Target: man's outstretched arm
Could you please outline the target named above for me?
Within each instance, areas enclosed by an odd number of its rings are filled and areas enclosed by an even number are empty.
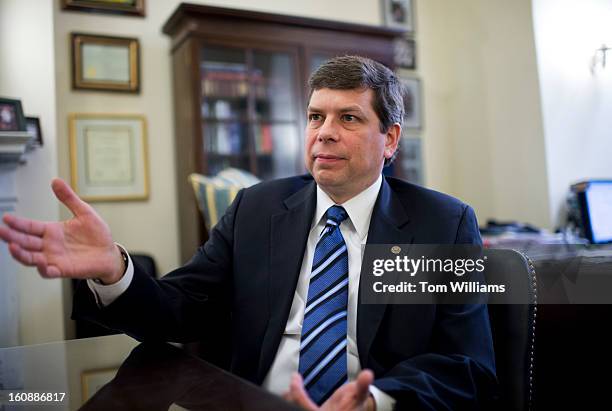
[[[183,341],[198,339],[204,328],[202,325],[229,317],[227,293],[228,273],[231,269],[231,244],[233,240],[233,216],[241,195],[239,192],[234,203],[211,234],[211,240],[197,252],[192,261],[159,280],[155,280],[147,273],[135,266],[133,277],[129,287],[109,306],[100,308],[93,294],[84,281],[78,285],[72,317],[85,318],[111,328],[123,331],[139,339],[151,339]],[[64,181],[55,178],[52,183],[52,188],[59,201],[71,210],[73,218],[60,222],[44,222],[7,215],[3,218],[6,226],[0,227],[0,237],[9,244],[10,253],[19,262],[27,266],[35,266],[43,278],[97,279],[106,284],[114,284],[121,279],[125,270],[124,262],[119,249],[113,241],[109,227],[90,205],[80,199]]]

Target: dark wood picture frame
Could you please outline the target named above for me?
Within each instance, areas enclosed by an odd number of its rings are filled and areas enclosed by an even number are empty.
[[[29,131],[34,131],[34,132],[36,139],[36,144],[39,146],[43,146],[42,127],[41,129],[40,121],[39,117],[31,117],[27,116],[26,119],[26,129]]]
[[[139,93],[140,89],[140,47],[138,38],[108,36],[91,34],[77,33],[71,33],[72,59],[72,81],[73,89],[78,89],[121,92],[135,93]],[[85,61],[83,48],[88,45],[99,46],[103,47],[107,46],[109,50],[119,47],[123,47],[127,49],[127,61],[125,62],[127,73],[127,79],[121,80],[110,78],[87,78],[84,72],[89,71],[96,73],[96,63],[103,72],[105,69],[114,70],[109,68],[109,58],[99,57],[99,61]]]
[[[382,0],[384,22],[387,27],[392,27],[402,29],[414,34],[414,2],[413,0]]]
[[[61,0],[62,9],[64,10],[110,14],[120,14],[141,17],[145,17],[145,0],[138,0],[119,2],[106,0]]]
[[[411,76],[404,76],[400,75],[399,77],[404,89],[404,99],[405,115],[403,123],[403,128],[413,130],[422,130],[423,126],[423,97],[421,80],[419,78]]]
[[[22,131],[26,131],[26,124],[25,117],[23,113],[22,105],[20,100],[0,97],[0,132]]]
[[[414,39],[405,37],[396,39],[393,44],[394,52],[394,62],[397,67],[402,69],[415,70],[417,66],[416,51],[416,43]]]

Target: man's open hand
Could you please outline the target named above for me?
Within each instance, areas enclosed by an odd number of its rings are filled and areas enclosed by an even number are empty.
[[[372,383],[374,378],[372,371],[368,370],[364,370],[359,373],[356,380],[345,384],[336,390],[326,402],[320,407],[310,399],[304,387],[302,378],[298,373],[294,373],[288,392],[283,395],[285,399],[296,404],[309,411],[319,410],[324,411],[350,411],[354,410],[375,411],[375,403],[369,392],[369,387]]]
[[[53,179],[52,188],[55,195],[74,215],[72,219],[61,222],[46,222],[31,220],[10,215],[4,215],[3,220],[6,226],[0,226],[0,238],[9,244],[9,251],[16,260],[27,266],[35,266],[42,277],[49,278],[65,277],[74,278],[98,278],[108,284],[118,281],[123,274],[124,268],[120,252],[114,243],[108,226],[90,205],[81,200],[62,179]]]

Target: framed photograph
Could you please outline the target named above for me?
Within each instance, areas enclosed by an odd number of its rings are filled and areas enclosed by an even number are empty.
[[[40,121],[38,117],[26,117],[26,130],[35,136],[35,145],[41,146],[43,145],[42,130],[40,125]]]
[[[140,115],[116,114],[71,114],[69,118],[71,165],[71,181],[73,189],[86,201],[122,201],[147,200],[149,196],[146,124],[145,118]]]
[[[404,121],[403,128],[408,129],[419,130],[423,128],[423,100],[421,92],[421,81],[417,78],[400,76],[399,78],[404,86]]]
[[[421,84],[420,80],[416,78],[400,76],[400,80],[404,86],[404,101],[405,115],[403,125],[404,129],[415,129],[419,130],[422,129],[422,101]]]
[[[416,43],[413,39],[405,38],[399,38],[394,40],[393,47],[394,62],[397,68],[415,70],[416,68]]]
[[[109,369],[104,369],[85,371],[81,374],[82,398],[82,403],[84,403],[88,400],[105,385],[111,381],[115,376],[117,374],[118,368],[107,368]]]
[[[403,29],[409,32],[414,32],[414,25],[413,0],[382,0],[383,4],[383,11],[386,25],[390,27],[394,27]]]
[[[26,124],[20,100],[6,98],[0,97],[0,132],[13,131],[26,131]]]
[[[138,93],[140,89],[139,41],[135,38],[103,36],[78,33],[71,33],[72,51],[72,67],[73,89],[80,89]]]
[[[88,12],[112,14],[120,14],[144,17],[145,15],[145,0],[61,0],[62,9],[66,10]]]
[[[407,181],[415,184],[422,185],[424,184],[422,149],[421,146],[421,138],[414,136],[409,136],[404,133],[402,133],[400,144],[400,151],[401,155],[400,159],[402,170],[402,177]]]

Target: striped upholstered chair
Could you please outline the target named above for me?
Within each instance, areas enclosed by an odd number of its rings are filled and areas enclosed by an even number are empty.
[[[257,177],[243,170],[235,168],[228,168],[223,170],[213,177],[210,177],[194,173],[188,177],[193,187],[198,206],[205,220],[206,226],[209,231],[214,227],[234,199],[240,189],[256,184],[260,181]]]

